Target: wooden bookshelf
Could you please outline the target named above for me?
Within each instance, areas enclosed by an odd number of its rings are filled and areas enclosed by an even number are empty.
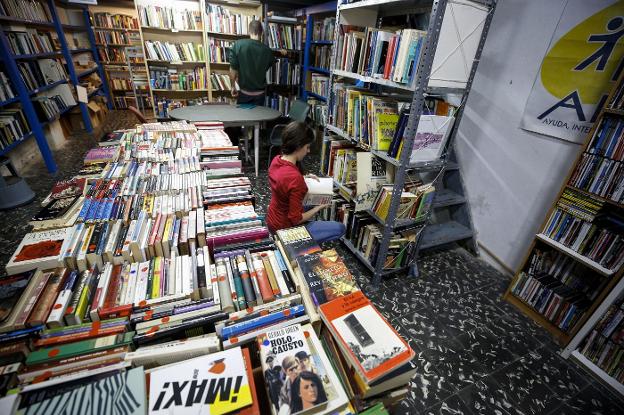
[[[540,233],[535,235],[510,285],[504,294],[503,298],[550,332],[554,338],[562,347],[566,347],[622,278],[624,272],[623,268],[613,270],[606,267],[542,233],[549,222],[552,214],[557,208],[557,204],[566,189],[570,189],[604,203],[605,207],[617,210],[623,208],[622,204],[589,191],[580,189],[570,184],[571,179],[589,146],[605,115],[612,117],[624,116],[624,111],[603,107],[580,149],[575,161],[566,176],[552,205],[549,209],[540,227]],[[551,322],[547,318],[517,296],[512,290],[529,265],[529,261],[536,247],[546,245],[550,248],[570,258],[597,274],[599,278],[608,279],[589,306],[575,324],[566,331]],[[610,103],[619,86],[624,82],[624,75],[617,81],[605,103]]]

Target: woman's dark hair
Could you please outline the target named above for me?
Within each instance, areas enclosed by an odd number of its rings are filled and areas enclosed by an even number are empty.
[[[299,412],[303,410],[303,403],[299,393],[300,386],[302,377],[305,380],[313,382],[317,389],[317,399],[315,404],[319,404],[327,401],[328,399],[321,380],[319,376],[312,372],[308,371],[302,371],[292,384],[290,392],[290,405],[291,413]]]
[[[288,124],[283,130],[281,134],[282,138],[282,144],[281,148],[282,154],[287,155],[291,154],[308,144],[312,144],[315,140],[315,135],[313,130],[303,122],[294,121]]]

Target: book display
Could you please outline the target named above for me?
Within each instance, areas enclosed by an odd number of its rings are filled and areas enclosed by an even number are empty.
[[[450,3],[413,13],[411,27],[395,29],[402,13],[389,4],[362,1],[338,6],[334,35],[335,51],[331,64],[327,89],[331,97],[321,156],[321,173],[334,178],[338,193],[347,203],[333,203],[328,217],[342,217],[347,229],[343,242],[375,275],[374,284],[379,283],[383,275],[409,268],[411,274],[418,274],[413,259],[421,245],[428,246],[461,240],[465,233],[453,231],[455,222],[449,222],[449,232],[444,232],[444,240],[426,241],[437,235],[436,228],[427,229],[430,216],[435,218],[437,208],[448,207],[449,203],[436,203],[436,189],[447,184],[446,167],[450,152],[453,127],[470,90],[465,88],[474,69],[460,80],[452,76],[451,60],[453,46],[446,39],[468,22],[469,16],[480,22],[470,36],[482,45],[491,14],[486,5]],[[332,22],[325,20],[311,33],[319,37]],[[449,94],[461,95],[459,110],[447,101]],[[474,47],[466,68],[478,61],[479,47]],[[307,63],[314,58],[324,59],[322,52],[308,53]],[[310,76],[311,87],[325,87],[317,78]],[[392,93],[399,95],[412,94],[411,99],[392,97]],[[447,14],[444,8],[453,10]]]
[[[321,251],[304,227],[281,230],[274,239],[255,210],[250,180],[242,174],[238,148],[233,146],[220,123],[169,122],[138,125],[133,129],[113,132],[84,156],[84,167],[77,177],[56,183],[31,222],[35,228],[20,243],[5,270],[11,275],[1,280],[0,362],[20,363],[14,371],[7,370],[7,388],[19,394],[18,410],[35,411],[75,399],[76,394],[88,394],[105,406],[126,399],[127,413],[269,413],[355,413],[375,404],[381,394],[404,397],[409,377],[388,383],[384,376],[406,372],[405,363],[414,355],[369,302],[354,310],[345,328],[335,321],[338,317],[327,313],[327,325],[332,324],[331,334],[323,327],[316,307],[344,307],[340,304],[356,295],[360,302],[367,301],[336,250]],[[345,330],[362,331],[356,313],[370,313],[378,322],[378,330],[388,330],[388,340],[396,343],[381,361],[371,361],[364,353],[379,353],[377,345],[356,352],[373,375],[361,371],[358,389],[344,388],[357,364],[341,344]],[[321,192],[315,198],[332,197]]]
[[[593,355],[584,353],[579,345],[591,343],[585,337],[605,312],[605,297],[614,294],[615,288],[622,277],[624,260],[624,249],[620,241],[622,230],[622,214],[618,190],[622,182],[618,177],[619,166],[618,157],[621,138],[620,116],[617,109],[623,82],[619,79],[598,115],[596,123],[589,133],[578,157],[559,192],[558,197],[541,226],[520,269],[508,289],[505,298],[549,331],[560,345],[566,348],[566,355],[574,352],[583,359],[597,362]]]

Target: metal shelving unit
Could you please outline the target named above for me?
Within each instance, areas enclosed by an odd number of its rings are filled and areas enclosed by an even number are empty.
[[[426,7],[431,7],[427,36],[420,53],[416,78],[413,86],[339,70],[335,70],[337,56],[336,47],[332,52],[329,91],[330,111],[333,103],[333,85],[337,78],[348,79],[377,90],[387,90],[397,93],[411,95],[411,110],[403,140],[403,147],[411,149],[426,98],[430,94],[462,94],[462,100],[448,142],[446,156],[435,162],[418,165],[409,165],[410,151],[403,151],[399,160],[392,158],[386,152],[370,151],[373,155],[393,166],[395,172],[391,201],[387,220],[382,221],[369,211],[365,212],[382,225],[383,232],[375,264],[371,264],[348,240],[343,238],[343,242],[373,274],[372,285],[378,285],[384,276],[406,268],[384,268],[392,234],[407,225],[418,232],[414,256],[418,255],[419,249],[426,249],[446,243],[473,237],[472,225],[457,163],[452,150],[453,142],[463,111],[496,5],[496,0],[485,0],[468,2],[484,8],[487,12],[478,46],[465,87],[429,85],[430,75],[447,6],[452,0],[365,0],[357,2],[337,5],[335,39],[338,39],[342,14],[347,15],[346,24],[363,26],[353,22],[363,18],[370,21],[385,14],[405,14],[407,10]],[[409,221],[397,220],[397,213],[408,170],[416,172],[439,172],[434,185],[440,190],[433,200],[432,213],[423,221]],[[449,220],[442,223],[428,224],[437,209],[450,209]],[[327,122],[324,134],[332,133],[343,139],[355,141],[344,132]],[[414,261],[409,267],[411,275],[417,275],[418,271]]]
[[[308,74],[318,73],[330,76],[330,70],[310,65],[312,48],[318,46],[329,46],[333,44],[333,41],[325,40],[312,40],[314,23],[315,17],[319,15],[327,18],[329,13],[333,13],[337,8],[337,2],[333,1],[323,4],[306,8],[304,11],[306,18],[306,33],[303,59],[303,63],[301,83],[301,92],[302,100],[306,101],[310,97],[318,100],[322,102],[327,102],[327,97],[315,93],[307,89],[307,82]]]

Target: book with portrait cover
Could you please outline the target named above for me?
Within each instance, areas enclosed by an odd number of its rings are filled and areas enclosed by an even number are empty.
[[[277,235],[281,242],[287,256],[291,263],[294,265],[297,257],[322,251],[320,247],[312,238],[304,225],[291,228],[278,230]]]
[[[360,290],[346,296],[338,298],[319,307],[322,319],[350,364],[362,377],[369,384],[413,359],[414,353],[407,343],[385,319]]]
[[[103,414],[134,415],[141,415],[146,413],[146,404],[145,399],[146,395],[145,374],[143,368],[139,367],[118,373],[85,384],[72,390],[32,404],[23,409],[23,414],[49,414],[52,408],[56,408],[56,413],[68,415]]]
[[[231,349],[183,361],[152,370],[149,377],[149,414],[173,414],[214,415],[225,414],[253,405],[253,397],[241,348],[237,347]]]
[[[332,384],[328,382],[327,368],[319,358],[317,354],[312,354],[307,338],[311,334],[303,329],[301,325],[297,324],[268,331],[257,338],[265,384],[269,397],[272,414],[291,415],[315,412],[327,407],[330,397],[336,396],[337,392]]]
[[[34,269],[29,271],[10,276],[0,279],[0,332],[9,331],[14,330],[14,323],[25,301],[24,295],[31,280],[35,273]]]
[[[317,306],[325,303],[339,297],[349,294],[359,289],[352,275],[338,254],[334,249],[324,251],[302,256],[296,260],[309,288],[310,295]]]
[[[71,227],[60,229],[29,233],[23,239],[6,266],[6,270],[7,274],[11,275],[37,268],[56,268],[59,264],[59,255],[65,239],[69,238],[71,234]]]

